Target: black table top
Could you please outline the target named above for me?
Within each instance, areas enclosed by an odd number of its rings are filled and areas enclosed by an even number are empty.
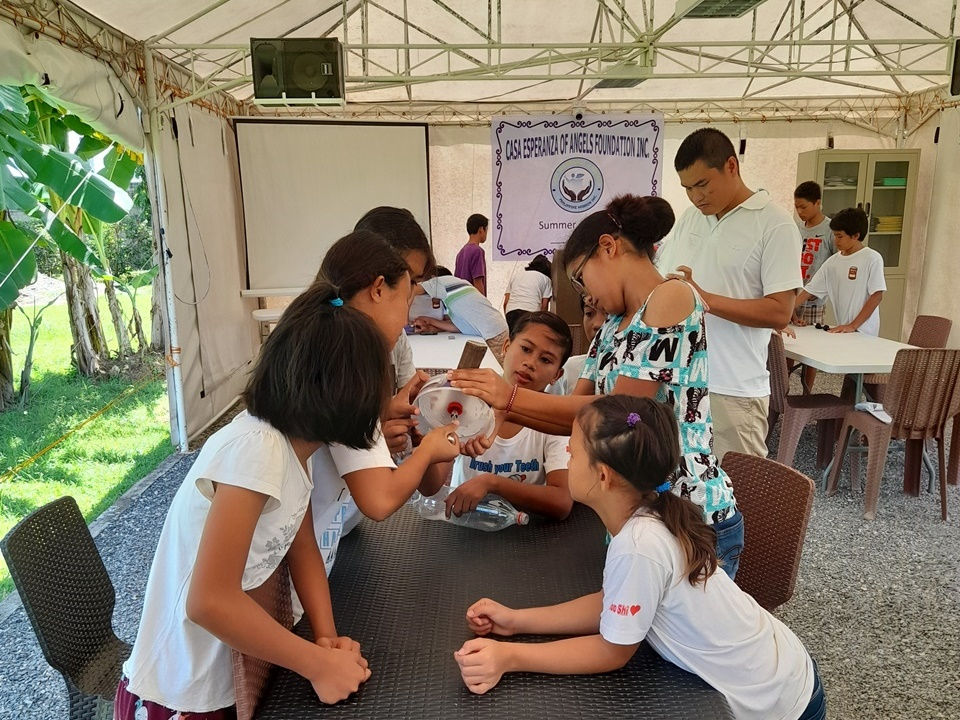
[[[372,677],[351,699],[333,706],[322,706],[306,680],[287,670],[275,667],[256,716],[260,720],[307,718],[474,718],[585,718],[597,720],[608,718],[733,718],[723,696],[697,677],[660,658],[645,642],[624,669],[603,675],[563,676],[510,672],[487,695],[473,695],[463,684],[453,653],[473,635],[466,626],[465,612],[470,604],[484,595],[515,608],[560,603],[600,589],[605,551],[603,526],[590,509],[577,504],[566,522],[537,522],[492,533],[422,519],[407,506],[382,524],[365,520],[341,542],[330,582],[337,630],[359,642],[372,670]],[[550,639],[526,636],[513,640],[540,641]],[[308,632],[304,621],[298,631]]]

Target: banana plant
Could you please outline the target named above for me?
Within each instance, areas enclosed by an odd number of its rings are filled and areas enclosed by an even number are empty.
[[[80,120],[63,112],[41,89],[0,86],[0,211],[18,211],[43,221],[43,230],[34,237],[27,237],[10,223],[0,225],[0,310],[8,310],[15,302],[20,289],[33,280],[36,271],[34,248],[41,243],[59,247],[63,259],[74,344],[74,357],[79,371],[90,376],[99,370],[99,361],[106,353],[106,345],[99,319],[90,271],[99,276],[109,275],[109,268],[104,266],[105,253],[98,253],[84,238],[84,218],[102,223],[115,223],[124,217],[133,205],[130,196],[106,175],[122,178],[128,163],[115,161],[98,174],[88,159],[113,144]],[[70,131],[82,137],[74,153],[69,150]]]

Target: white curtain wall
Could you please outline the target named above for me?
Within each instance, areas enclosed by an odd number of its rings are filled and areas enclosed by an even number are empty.
[[[957,273],[960,268],[960,244],[957,239],[959,234],[957,227],[957,203],[960,193],[960,108],[942,111],[939,122],[940,132],[935,165],[928,191],[926,238],[926,252],[923,261],[922,281],[918,283],[919,313],[945,316],[954,320],[949,347],[960,347],[960,294],[956,292]]]
[[[245,386],[247,374],[258,347],[257,328],[250,315],[257,302],[242,298],[239,291],[246,286],[246,269],[243,263],[243,220],[234,134],[229,122],[202,110],[182,105],[164,119],[159,143],[167,210],[166,241],[171,253],[176,320],[181,354],[187,434],[192,437],[227,407]]]

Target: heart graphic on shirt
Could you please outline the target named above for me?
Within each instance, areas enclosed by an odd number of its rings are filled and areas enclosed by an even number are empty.
[[[633,605],[628,609],[630,609],[630,613],[631,615],[635,615],[641,610],[641,606],[639,605]]]

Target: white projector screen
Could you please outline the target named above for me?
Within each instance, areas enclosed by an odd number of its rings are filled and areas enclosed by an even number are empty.
[[[385,204],[409,209],[428,235],[430,230],[427,128],[424,124],[366,124],[236,119],[236,131],[245,222],[249,290],[305,287],[313,280],[325,252],[337,239],[351,232],[358,219],[371,208]]]

